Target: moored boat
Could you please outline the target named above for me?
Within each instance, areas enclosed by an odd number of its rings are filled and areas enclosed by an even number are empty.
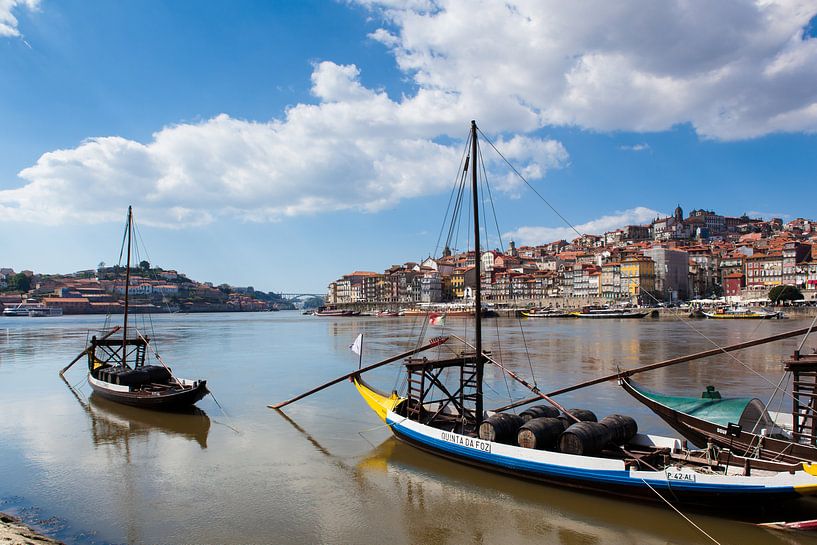
[[[359,316],[360,312],[349,310],[332,308],[330,307],[320,307],[313,312],[312,313],[313,316],[330,317],[346,317]]]
[[[572,313],[575,316],[580,318],[603,319],[626,318],[624,319],[639,318],[644,318],[652,311],[633,308],[620,308],[601,306],[585,306],[580,311]]]
[[[63,309],[58,307],[49,307],[41,303],[21,303],[16,306],[4,309],[2,315],[9,317],[54,317],[63,315]]]
[[[630,395],[649,408],[683,436],[699,445],[712,444],[751,458],[789,462],[817,462],[817,415],[813,401],[817,386],[817,355],[802,355],[797,351],[785,364],[785,370],[792,375],[793,388],[791,393],[785,392],[791,398],[792,414],[769,413],[762,401],[755,398],[724,398],[710,385],[699,398],[667,395],[648,390],[628,377],[622,377],[618,382]]]
[[[688,450],[679,439],[639,433],[634,419],[621,415],[610,415],[598,422],[589,411],[568,410],[517,375],[483,349],[481,316],[474,320],[473,343],[452,335],[462,344],[459,350],[449,346],[442,359],[405,358],[406,395],[381,392],[362,378],[370,370],[406,357],[405,353],[350,373],[283,403],[271,406],[277,409],[349,377],[363,399],[398,439],[442,458],[528,480],[595,493],[661,502],[668,496],[673,502],[722,510],[753,507],[817,493],[817,465],[756,460],[713,450]],[[532,414],[530,420],[500,410],[485,411],[483,396],[484,370],[488,362],[547,402],[549,411]],[[480,249],[480,240],[477,127],[472,121],[470,153],[461,172],[468,172],[470,163],[474,248]],[[407,354],[430,349],[447,342],[448,338],[431,342]],[[476,309],[481,305],[480,281],[474,290]],[[480,259],[475,260],[475,276],[480,279]],[[458,202],[465,200],[461,186]]]
[[[778,311],[773,311],[765,309],[753,309],[742,307],[722,307],[709,311],[701,311],[704,316],[711,319],[778,319],[783,317],[782,312]]]
[[[151,340],[135,327],[128,328],[129,308],[129,289],[124,289],[123,325],[114,327],[99,337],[92,336],[86,348],[66,367],[61,371],[61,375],[77,361],[87,354],[88,368],[88,381],[95,394],[106,399],[127,405],[151,409],[172,410],[191,406],[209,393],[205,380],[195,380],[176,377],[157,353],[153,353],[157,363],[150,365],[146,364]],[[134,230],[132,208],[129,206],[126,226],[127,256],[125,287],[130,285],[132,235]]]
[[[565,311],[547,308],[545,309],[533,309],[520,311],[521,316],[528,318],[565,318],[574,317],[573,313]]]

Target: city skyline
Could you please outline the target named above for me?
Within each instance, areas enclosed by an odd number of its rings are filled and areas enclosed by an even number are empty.
[[[378,1],[247,3],[236,9],[229,3],[93,3],[14,0],[0,8],[0,118],[7,129],[0,137],[0,265],[46,273],[86,269],[115,261],[126,207],[132,203],[153,263],[175,267],[196,278],[271,291],[313,291],[350,270],[372,270],[432,254],[469,121],[472,117],[535,186],[580,232],[596,233],[670,214],[675,207],[712,209],[729,216],[810,217],[809,200],[795,196],[807,191],[817,167],[817,25],[808,5],[700,4],[626,2],[589,11],[544,3],[486,3],[471,11],[464,2],[412,3],[400,8]],[[489,161],[502,235],[524,245],[564,238],[568,228],[536,198],[501,171]]]

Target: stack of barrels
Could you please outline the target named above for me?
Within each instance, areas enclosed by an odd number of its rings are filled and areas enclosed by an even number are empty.
[[[541,405],[532,407],[517,415],[506,413],[498,413],[484,420],[479,429],[479,437],[484,440],[508,444],[517,444],[522,447],[543,450],[557,450],[564,453],[580,455],[596,455],[612,445],[621,446],[630,441],[638,431],[636,420],[628,416],[613,414],[598,421],[594,412],[583,409],[571,409],[567,411],[574,419],[550,406]]]

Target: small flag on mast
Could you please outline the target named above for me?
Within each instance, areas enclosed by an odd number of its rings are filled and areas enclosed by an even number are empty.
[[[445,325],[445,315],[441,315],[436,313],[429,313],[429,325],[441,327]]]
[[[348,347],[353,352],[358,355],[362,355],[362,349],[363,335],[361,332],[355,340],[353,344]]]

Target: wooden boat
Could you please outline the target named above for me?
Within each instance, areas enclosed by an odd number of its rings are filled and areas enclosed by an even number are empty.
[[[782,312],[778,311],[773,311],[765,309],[752,309],[741,307],[731,308],[725,308],[721,307],[712,311],[701,311],[704,316],[711,319],[778,319],[782,317]]]
[[[648,310],[643,310],[627,308],[614,308],[594,306],[583,307],[581,311],[572,313],[575,316],[580,318],[603,319],[613,319],[617,318],[621,319],[644,318],[651,312]]]
[[[365,403],[382,419],[397,438],[426,452],[469,465],[529,480],[596,493],[658,501],[665,495],[679,503],[723,509],[755,506],[817,493],[817,465],[797,463],[791,464],[746,458],[709,451],[691,451],[684,449],[679,439],[638,433],[632,427],[614,432],[605,424],[580,422],[575,411],[568,411],[483,351],[481,319],[476,319],[473,345],[462,340],[466,350],[446,359],[410,358],[404,362],[408,392],[404,397],[379,391],[363,380],[364,369],[349,375]],[[553,406],[570,425],[558,434],[558,449],[546,445],[544,449],[517,446],[518,417],[483,410],[483,377],[485,363],[492,363]],[[477,165],[471,161],[473,207],[474,245],[480,247]],[[471,158],[478,158],[476,123],[471,123]],[[478,283],[475,292],[476,307],[480,307],[481,291]],[[446,376],[459,379],[455,384],[446,384]],[[476,259],[476,277],[480,278],[480,261]]]
[[[798,350],[785,365],[786,371],[793,374],[792,406],[794,411],[790,415],[770,414],[760,400],[749,398],[723,398],[710,385],[700,398],[673,396],[652,392],[627,377],[620,379],[621,386],[637,400],[649,408],[683,436],[699,445],[713,444],[744,456],[760,459],[784,461],[788,463],[805,462],[817,462],[817,414],[814,394],[817,390],[817,355],[801,355]]]
[[[347,378],[354,384],[362,398],[398,439],[427,452],[468,465],[533,481],[595,493],[643,500],[662,501],[708,507],[712,510],[749,509],[817,493],[817,465],[755,459],[715,450],[687,450],[680,439],[638,433],[636,421],[616,414],[594,423],[581,412],[567,409],[510,370],[483,350],[481,317],[474,321],[474,344],[453,335],[464,347],[458,352],[449,346],[447,359],[411,358],[419,351],[428,350],[447,342],[450,338],[438,338],[413,350],[354,371],[287,401],[269,406],[277,409]],[[548,410],[560,418],[534,418],[547,433],[535,435],[538,448],[529,448],[530,443],[522,438],[519,416],[483,409],[483,377],[486,362],[494,365],[549,404]],[[405,396],[380,391],[365,381],[362,375],[373,369],[404,358],[407,390]],[[481,169],[472,158],[479,158],[476,123],[472,122],[470,151],[463,173],[470,171],[475,248],[480,248],[479,207],[477,173]],[[478,282],[475,292],[476,309],[481,306],[481,289]],[[480,260],[476,260],[475,275],[480,278]]]
[[[135,328],[130,331],[134,335],[129,336],[128,320],[129,314],[129,299],[127,287],[130,283],[132,234],[134,230],[132,208],[129,207],[126,227],[127,257],[122,334],[118,336],[121,327],[115,327],[100,337],[93,335],[84,351],[60,372],[61,375],[78,360],[87,354],[88,368],[88,382],[96,395],[118,403],[150,409],[173,410],[193,405],[208,393],[205,380],[193,380],[176,377],[160,357],[155,353],[157,364],[147,366],[146,361],[150,340]]]

